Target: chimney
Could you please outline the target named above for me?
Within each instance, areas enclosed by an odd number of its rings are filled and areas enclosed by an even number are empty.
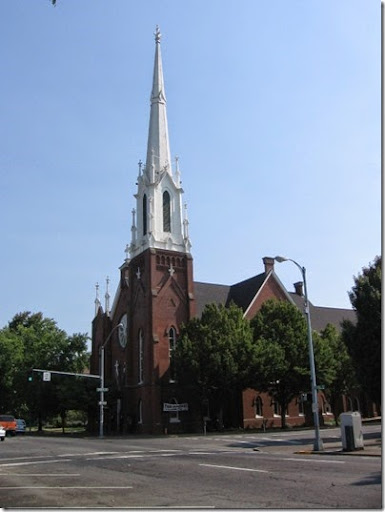
[[[301,281],[294,283],[295,293],[300,296],[303,296],[303,282]]]
[[[265,272],[267,275],[270,271],[274,270],[274,258],[270,257],[265,257],[264,256],[263,261],[265,268]]]

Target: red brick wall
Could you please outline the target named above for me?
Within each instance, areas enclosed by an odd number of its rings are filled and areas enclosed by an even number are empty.
[[[250,319],[250,320],[254,317],[261,307],[263,303],[269,299],[287,300],[287,296],[285,294],[282,289],[275,280],[271,274],[267,281],[261,289],[259,293],[256,298],[247,311],[246,318]]]
[[[120,296],[111,320],[112,328],[118,324],[123,314],[128,313],[129,332],[127,346],[123,350],[118,341],[118,333],[114,332],[106,350],[106,380],[115,378],[114,364],[117,359],[122,369],[126,363],[127,379],[122,389],[123,407],[123,414],[136,424],[136,432],[160,433],[164,431],[164,416],[162,412],[162,388],[169,386],[169,344],[168,331],[173,326],[178,333],[181,324],[189,320],[195,314],[195,306],[193,298],[193,260],[188,254],[151,249],[134,258],[128,265],[122,267],[121,288]],[[144,350],[144,382],[138,383],[138,338],[140,328],[143,332]],[[142,399],[142,424],[138,423],[138,403]],[[101,330],[100,321],[96,319],[97,329]],[[99,334],[95,338],[104,336]]]

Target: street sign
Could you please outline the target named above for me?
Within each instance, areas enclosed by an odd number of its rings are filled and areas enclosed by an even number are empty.
[[[163,411],[166,412],[171,412],[188,411],[188,403],[177,404],[173,403],[172,404],[168,403],[163,403]]]
[[[51,381],[51,373],[49,372],[43,372],[43,381],[44,381],[48,382]]]
[[[109,388],[96,388],[96,391],[99,392],[108,392],[109,390]]]
[[[107,405],[107,401],[100,401],[99,400],[98,405],[103,405],[103,406]]]

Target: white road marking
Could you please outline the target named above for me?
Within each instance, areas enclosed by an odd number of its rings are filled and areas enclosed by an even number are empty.
[[[0,468],[3,467],[15,466],[32,465],[42,464],[53,463],[57,463],[68,462],[71,460],[67,459],[59,459],[55,460],[50,460],[30,461],[21,462],[5,463],[6,464],[0,463]]]
[[[143,451],[132,451],[125,453],[127,454],[113,455],[99,456],[96,458],[90,457],[92,458],[86,458],[86,460],[100,460],[104,459],[113,460],[117,459],[138,458],[150,458],[155,456],[164,457],[169,457],[177,455],[183,452],[177,449],[174,450],[161,449],[159,450],[150,450],[145,452]],[[115,453],[122,453],[120,452],[112,452]]]
[[[60,457],[66,457],[85,456],[91,456],[108,455],[117,454],[122,452],[112,451],[114,452],[109,451],[111,452],[97,452],[83,453],[67,454],[57,455]]]
[[[183,450],[175,449],[160,449],[156,450],[150,450],[146,453],[155,453],[172,452],[180,452]]]
[[[46,456],[32,456],[14,457],[2,458],[1,461],[10,461],[15,460],[13,461],[20,460],[24,460],[27,458],[29,459],[27,460],[36,459],[48,458],[52,458],[53,456],[48,455]]]
[[[260,470],[248,468],[238,467],[229,466],[221,465],[203,464],[199,464],[200,466],[217,468],[222,469],[227,469],[243,471],[258,472],[265,473],[269,473],[269,471],[264,470]]]
[[[9,472],[7,473],[0,473],[0,476],[12,476],[33,477],[78,477],[82,475],[80,474],[75,473],[71,474],[57,473],[58,474],[52,473],[48,473],[50,474],[44,473],[13,473]]]
[[[86,460],[91,461],[110,460],[122,459],[135,458],[141,458],[145,457],[145,455],[137,454],[134,454],[130,455],[119,455],[111,456],[113,455],[103,457],[93,458],[86,458]]]
[[[132,486],[0,486],[0,490],[15,490],[38,489],[88,489],[101,489],[105,490],[128,489],[132,489]]]
[[[191,451],[193,452],[189,452],[189,455],[212,455],[216,453],[214,452],[205,452],[201,451],[199,452],[195,452]]]
[[[345,461],[329,460],[313,458],[288,458],[284,458],[281,460],[307,462],[326,463],[345,464]]]

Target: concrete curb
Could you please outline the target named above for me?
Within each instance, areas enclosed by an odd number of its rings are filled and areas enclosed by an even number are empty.
[[[295,454],[308,455],[331,455],[354,456],[361,456],[378,457],[382,457],[382,453],[374,453],[363,450],[352,451],[334,450],[317,451],[307,450],[298,451],[294,452]]]

